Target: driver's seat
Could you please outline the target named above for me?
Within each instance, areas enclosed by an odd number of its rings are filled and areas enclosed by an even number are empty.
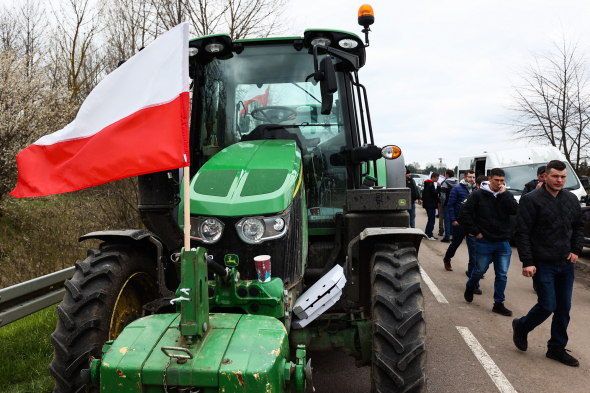
[[[255,128],[248,134],[242,135],[241,140],[242,141],[266,140],[271,139],[294,140],[302,152],[304,152],[303,146],[305,142],[305,138],[301,133],[299,127],[289,127],[289,130],[278,124],[261,124]]]

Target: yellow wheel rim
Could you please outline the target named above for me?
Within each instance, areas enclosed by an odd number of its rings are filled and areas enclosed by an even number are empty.
[[[155,299],[157,295],[156,285],[148,274],[143,272],[139,272],[133,274],[125,283],[119,292],[112,315],[109,332],[109,340],[115,340],[126,326],[135,320],[141,317],[142,313],[142,306],[150,301]]]

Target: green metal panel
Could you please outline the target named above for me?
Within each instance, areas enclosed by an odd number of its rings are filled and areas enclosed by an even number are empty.
[[[216,276],[215,282],[209,282],[209,287],[214,290],[214,295],[209,298],[210,307],[240,307],[245,313],[252,314],[269,316],[279,319],[284,318],[284,313],[283,292],[284,288],[283,281],[277,277],[272,278],[269,282],[264,283],[257,280],[246,280],[242,281],[237,278],[237,269],[232,269],[230,281],[226,282],[218,276]],[[242,297],[237,294],[241,287],[246,290],[247,295]],[[252,296],[253,290],[255,288],[258,290],[256,296]]]
[[[176,360],[172,360],[166,371],[168,386],[185,386],[214,387],[218,386],[218,376],[219,367],[223,360],[224,354],[237,325],[242,316],[238,314],[210,314],[210,328],[199,344],[187,346],[193,355],[193,359],[189,359],[185,364],[178,364]],[[164,369],[168,361],[168,357],[159,349],[163,346],[170,346],[177,347],[182,345],[182,337],[174,325],[171,325],[160,341],[156,344],[156,348],[146,362],[143,368],[143,384],[148,385],[162,385]]]
[[[264,140],[256,141],[240,142],[223,149],[208,161],[191,181],[190,193],[191,203],[191,214],[228,217],[268,214],[280,212],[287,208],[292,202],[294,193],[297,186],[301,167],[301,154],[295,142],[288,140]],[[274,191],[258,195],[241,195],[250,176],[257,174],[254,170],[268,170],[286,172],[286,177],[280,186]],[[200,181],[201,176],[206,176],[209,188],[218,189],[222,186],[214,185],[215,175],[208,174],[221,170],[236,170],[236,178],[232,183],[229,190],[225,196],[206,195],[195,191],[195,184]],[[182,202],[179,206],[179,222],[182,223],[183,207]]]
[[[227,196],[232,185],[232,184],[236,178],[238,171],[237,169],[220,169],[216,170],[206,171],[199,176],[194,183],[194,191],[200,194],[214,196],[219,196],[223,197]]]
[[[387,182],[386,163],[384,158],[381,158],[376,161],[377,163],[377,168],[378,182],[377,186],[387,186]],[[369,167],[369,175],[374,177],[374,173],[373,166],[372,162],[368,163]]]
[[[183,248],[181,252],[182,261],[181,266],[181,284],[176,293],[176,297],[187,297],[188,295],[189,300],[180,302],[181,318],[180,328],[182,336],[186,337],[187,344],[190,344],[197,339],[190,336],[202,336],[204,333],[203,324],[209,325],[209,299],[207,293],[208,289],[207,276],[207,263],[204,256],[205,252],[204,248],[200,247],[193,251],[187,251]],[[180,291],[181,288],[188,290],[188,294]]]
[[[284,183],[289,171],[286,169],[252,169],[250,172],[240,195],[245,196],[260,195],[270,193],[278,190]]]
[[[114,342],[103,358],[100,375],[101,391],[116,392],[137,392],[142,382],[142,366],[153,350],[155,345],[173,322],[178,318],[178,314],[164,314],[145,317],[135,321],[128,325]],[[162,376],[160,372],[160,386],[162,381]]]
[[[286,329],[282,323],[275,318],[251,315],[244,315],[241,319],[232,338],[225,354],[224,360],[219,370],[219,392],[250,392],[254,393],[283,391],[285,384],[283,375],[283,360],[288,362],[289,356],[289,346]]]
[[[309,228],[309,235],[313,236],[314,235],[334,235],[335,233],[335,228]]]

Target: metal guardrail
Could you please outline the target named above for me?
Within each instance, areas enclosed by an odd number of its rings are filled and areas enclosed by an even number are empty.
[[[74,275],[75,267],[71,267],[66,269],[9,287],[0,290],[0,327],[4,326],[19,319],[62,301],[65,293],[64,283],[66,279],[70,279]]]

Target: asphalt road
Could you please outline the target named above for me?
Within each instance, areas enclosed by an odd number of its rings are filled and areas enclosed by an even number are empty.
[[[423,282],[427,327],[427,363],[428,393],[475,392],[531,392],[535,393],[556,392],[590,392],[590,275],[577,269],[573,295],[568,348],[580,362],[580,367],[572,368],[545,357],[546,344],[550,334],[550,318],[529,335],[529,348],[527,352],[517,350],[512,341],[512,319],[526,314],[536,302],[536,295],[532,288],[532,279],[521,276],[522,267],[514,246],[508,277],[505,305],[514,312],[514,317],[506,317],[491,312],[493,304],[493,270],[489,271],[480,283],[483,295],[475,295],[474,303],[468,304],[463,297],[466,280],[465,272],[468,258],[466,244],[462,244],[452,262],[453,272],[444,271],[442,259],[449,244],[438,241],[424,240],[419,251],[420,266],[449,303],[440,303],[435,297],[431,289]],[[354,360],[338,352],[311,353],[316,392],[370,392],[370,370],[366,368],[356,369]],[[417,210],[417,228],[425,229],[426,213],[420,206]],[[590,263],[590,249],[585,249],[580,259]],[[439,230],[437,221],[434,234]]]

